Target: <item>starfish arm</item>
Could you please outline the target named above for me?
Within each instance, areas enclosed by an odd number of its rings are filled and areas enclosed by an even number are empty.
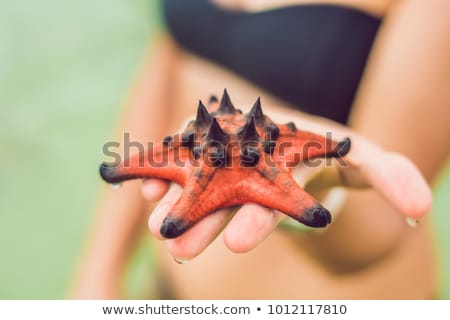
[[[288,166],[296,166],[299,162],[319,158],[342,157],[346,155],[349,152],[351,144],[350,139],[347,138],[339,142],[334,141],[330,138],[315,134],[311,132],[293,129],[286,125],[280,125],[280,134],[275,151],[276,160],[282,159],[287,162]]]
[[[161,234],[166,238],[175,238],[182,234],[203,218],[219,209],[247,203],[255,203],[267,207],[276,209],[286,214],[305,225],[316,227],[323,227],[331,222],[331,215],[320,203],[298,186],[296,182],[286,173],[274,168],[261,173],[247,168],[217,171],[211,170],[197,170],[202,173],[200,179],[193,179],[188,181],[182,194],[165,219],[161,228]],[[222,183],[227,180],[227,184]]]
[[[186,174],[189,163],[189,151],[185,148],[177,148],[169,147],[160,142],[152,148],[139,153],[134,154],[117,165],[113,165],[102,163],[100,167],[100,175],[106,182],[113,183],[119,183],[126,180],[141,178],[158,178],[173,181],[184,187],[186,180]]]
[[[255,170],[251,179],[247,179],[242,181],[239,192],[244,202],[253,202],[269,208],[273,208],[282,212],[294,219],[308,226],[315,227],[324,227],[331,222],[331,216],[327,209],[322,207],[318,201],[299,186],[286,170],[281,170],[272,166],[271,168],[264,168],[257,177]]]
[[[191,177],[188,180],[180,198],[171,209],[164,221],[161,227],[161,234],[166,238],[173,238],[177,237],[186,231],[203,218],[219,209],[242,203],[237,196],[237,189],[235,184],[229,183],[225,185],[222,183],[233,177],[237,177],[236,173],[226,169],[222,170],[216,170],[210,167],[197,168]]]

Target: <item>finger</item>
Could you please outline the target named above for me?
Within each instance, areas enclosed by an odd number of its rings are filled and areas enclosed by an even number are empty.
[[[416,166],[408,159],[400,154],[392,153],[384,153],[366,160],[359,168],[361,175],[365,177],[370,185],[374,187],[388,202],[406,216],[414,218],[420,218],[426,215],[431,209],[432,197],[431,191],[426,181]]]
[[[145,179],[143,182],[142,186],[141,191],[145,199],[151,202],[155,202],[161,199],[166,193],[169,188],[169,184],[167,181],[160,179]]]
[[[308,190],[314,192],[317,190],[341,185],[352,188],[363,188],[370,187],[376,190],[395,208],[405,216],[413,218],[420,218],[426,215],[431,209],[432,197],[431,191],[426,181],[416,166],[408,159],[400,154],[387,152],[362,137],[354,136],[354,141],[353,146],[348,155],[341,159],[335,159],[332,166],[327,166],[312,180],[307,182],[306,186]]]
[[[169,252],[178,261],[188,260],[192,259],[198,255],[210,244],[211,244],[220,233],[226,224],[232,214],[231,209],[223,209],[209,215],[200,221],[182,235],[174,239],[169,239],[165,241]]]
[[[238,253],[242,253],[250,251],[260,243],[272,232],[283,217],[283,214],[275,210],[267,208],[254,204],[244,204],[238,211],[227,226],[224,232],[224,241],[227,247],[232,251]]]
[[[177,201],[180,197],[182,193],[182,187],[177,184],[172,183],[169,188],[167,192],[153,211],[150,216],[148,222],[148,226],[150,231],[153,235],[159,239],[164,239],[161,234],[160,231],[161,226],[164,219],[167,215],[173,206]]]

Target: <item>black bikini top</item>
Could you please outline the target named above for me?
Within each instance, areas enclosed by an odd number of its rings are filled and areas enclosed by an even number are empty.
[[[317,4],[299,5],[252,13],[231,11],[221,8],[207,0],[163,0],[163,11],[168,28],[177,42],[188,50],[223,66],[231,70],[269,92],[307,112],[329,118],[342,123],[346,122],[373,42],[380,23],[379,19],[356,9],[341,6]]]

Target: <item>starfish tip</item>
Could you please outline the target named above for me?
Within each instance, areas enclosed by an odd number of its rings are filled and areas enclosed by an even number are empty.
[[[107,162],[102,162],[99,168],[99,172],[101,177],[105,182],[112,183],[120,182],[121,179],[117,179],[116,172],[116,166],[111,164],[105,163]]]
[[[308,226],[318,228],[325,227],[329,224],[331,223],[332,218],[330,212],[326,209],[320,206],[315,206],[305,210],[304,213],[300,219],[302,223]]]
[[[336,156],[341,157],[345,156],[350,151],[351,145],[351,141],[348,137],[338,143],[337,144],[334,150],[333,150],[336,155]]]
[[[177,237],[184,233],[187,229],[187,226],[184,220],[172,218],[173,217],[166,217],[164,220],[160,229],[160,232],[163,237],[167,239],[172,239]]]

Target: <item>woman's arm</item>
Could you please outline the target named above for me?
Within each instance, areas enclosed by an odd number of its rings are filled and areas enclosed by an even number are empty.
[[[405,1],[397,1],[386,17],[379,35],[351,115],[351,126],[375,142],[381,144],[389,150],[400,152],[413,160],[419,167],[427,179],[431,182],[447,157],[450,149],[449,119],[450,113],[450,2],[445,0],[422,1],[418,0],[409,0]]]
[[[103,299],[120,297],[120,288],[123,270],[133,244],[145,225],[145,221],[148,216],[149,205],[143,199],[140,191],[141,181],[134,181],[123,185],[121,189],[112,191],[109,187],[103,190],[103,195],[98,207],[95,222],[91,231],[71,297],[85,299],[96,298]],[[150,141],[160,141],[167,130],[166,126],[170,115],[170,99],[172,75],[176,67],[176,48],[169,38],[162,37],[150,48],[149,53],[131,92],[122,114],[116,141],[122,142],[124,133],[130,133],[130,140],[140,142],[145,146]],[[165,184],[161,184],[160,192],[164,192]],[[123,153],[123,146],[121,142],[120,152]]]
[[[351,115],[350,125],[355,131],[388,150],[400,153],[413,160],[430,184],[449,156],[450,145],[450,2],[443,0],[423,1],[419,0],[396,1],[385,18],[380,30]],[[412,229],[408,228],[402,215],[375,192],[356,193],[352,192],[344,213],[326,234],[314,240],[314,252],[331,265],[349,261],[362,265],[381,258],[398,248],[406,241],[419,234],[423,228]],[[392,182],[398,185],[398,197],[408,198],[405,188],[407,183],[393,175]],[[381,175],[381,171],[374,168],[374,175]]]

